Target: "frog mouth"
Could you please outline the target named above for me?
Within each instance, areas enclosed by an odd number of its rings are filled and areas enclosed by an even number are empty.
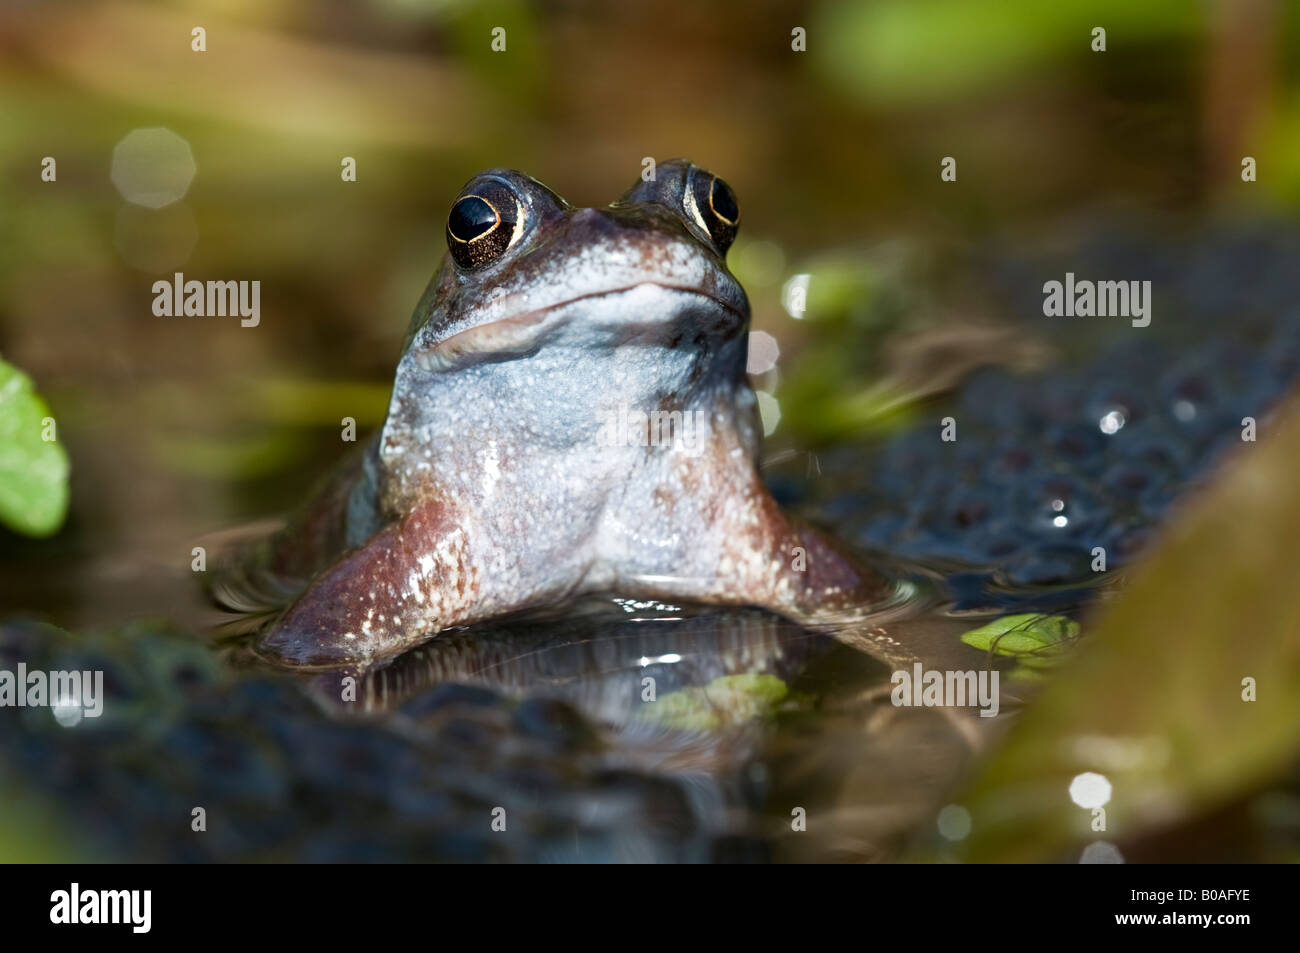
[[[441,372],[481,362],[510,360],[534,354],[550,334],[569,324],[575,318],[574,307],[586,302],[657,291],[664,291],[699,299],[703,309],[713,320],[713,327],[695,325],[699,329],[729,338],[747,325],[748,315],[734,304],[698,288],[657,282],[643,282],[621,288],[579,295],[560,302],[492,321],[451,334],[418,352],[419,363],[429,371]],[[610,335],[607,343],[614,345],[636,341],[646,344],[661,343],[666,346],[681,334],[673,334],[674,320],[621,319],[605,327]],[[629,312],[635,309],[635,304],[629,301]]]

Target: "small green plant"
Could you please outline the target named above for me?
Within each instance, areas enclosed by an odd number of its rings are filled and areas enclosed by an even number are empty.
[[[1062,659],[1079,635],[1079,624],[1064,616],[1025,613],[1004,616],[963,634],[960,640],[973,647],[996,654],[1017,659],[1020,664],[1010,675],[1017,678],[1039,678],[1044,671]]]

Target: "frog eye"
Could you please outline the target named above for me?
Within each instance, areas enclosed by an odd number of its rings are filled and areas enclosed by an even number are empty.
[[[687,212],[710,237],[721,252],[725,253],[736,237],[740,214],[737,200],[733,191],[722,179],[702,170],[692,170],[684,200]]]
[[[518,203],[508,196],[469,194],[461,197],[454,203],[448,216],[446,231],[448,247],[453,258],[462,268],[471,269],[481,267],[498,260],[512,243],[517,231]]]

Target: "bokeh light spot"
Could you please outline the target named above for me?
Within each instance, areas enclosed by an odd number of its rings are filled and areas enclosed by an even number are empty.
[[[1124,864],[1124,859],[1118,848],[1113,844],[1103,841],[1097,841],[1087,845],[1080,856],[1079,863],[1084,864]]]
[[[112,154],[111,180],[125,201],[147,208],[159,209],[177,202],[185,196],[196,173],[196,164],[190,146],[186,140],[164,127],[148,127],[134,130],[117,143]]]
[[[807,307],[807,295],[812,276],[808,274],[796,274],[785,283],[782,290],[782,305],[792,318],[800,319],[804,317]]]
[[[765,436],[770,436],[776,429],[781,418],[781,413],[778,400],[770,394],[764,391],[756,391],[758,408]]]
[[[1102,416],[1099,422],[1099,428],[1103,434],[1109,435],[1113,435],[1123,428],[1126,422],[1126,418],[1123,412],[1118,410],[1111,410]]]
[[[964,839],[969,835],[971,828],[971,818],[969,813],[963,806],[950,804],[941,809],[937,816],[937,826],[940,834],[949,841],[959,841]]]
[[[1112,790],[1111,783],[1104,775],[1093,772],[1086,772],[1075,776],[1070,785],[1069,792],[1071,800],[1081,807],[1090,809],[1103,806],[1110,801]]]
[[[780,349],[777,340],[769,333],[762,331],[754,331],[749,334],[748,343],[747,372],[751,375],[761,375],[771,370],[775,367],[780,354]]]

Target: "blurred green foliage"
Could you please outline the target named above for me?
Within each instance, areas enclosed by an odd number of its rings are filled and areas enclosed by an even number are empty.
[[[808,336],[799,360],[791,363],[779,386],[785,430],[802,443],[816,445],[851,436],[878,436],[902,427],[913,419],[917,394],[889,376],[880,345],[892,334],[917,319],[918,301],[904,250],[886,246],[882,249],[845,249],[821,254],[797,263],[781,295],[787,309],[792,307],[792,295],[802,294],[802,311],[796,310]]]
[[[0,359],[0,521],[17,531],[32,536],[48,536],[60,528],[67,513],[69,462],[66,452],[57,439],[57,425],[46,402],[34,391],[31,381],[18,369]]]
[[[1091,51],[1092,29],[1102,26],[1107,32],[1107,50],[1144,46],[1155,40],[1188,41],[1205,16],[1206,5],[1180,0],[943,0],[852,0],[822,6],[817,31],[830,47],[830,54],[817,62],[834,85],[875,104],[896,107],[974,97],[1035,71],[1051,70]]]
[[[86,862],[85,851],[76,846],[67,832],[67,817],[18,783],[0,783],[0,864],[33,864]]]

